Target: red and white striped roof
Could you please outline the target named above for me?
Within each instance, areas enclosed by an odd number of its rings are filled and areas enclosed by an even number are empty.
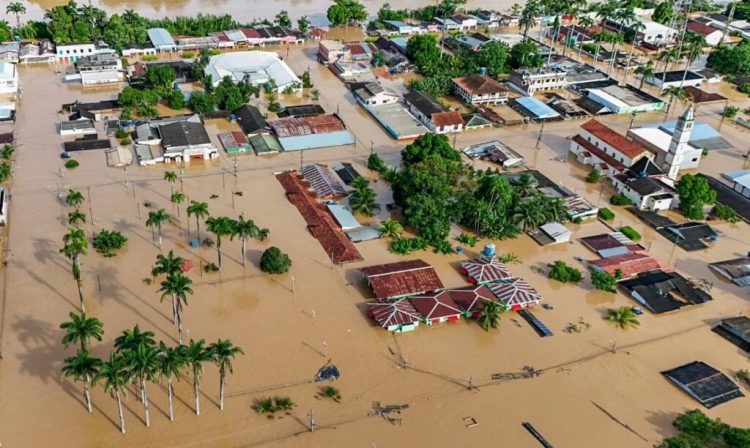
[[[524,279],[516,278],[511,281],[492,283],[487,285],[499,300],[509,308],[518,305],[523,307],[539,303],[542,299],[538,292],[529,284]]]
[[[477,286],[470,286],[448,290],[451,297],[458,306],[468,313],[472,313],[480,311],[486,302],[497,302],[496,297],[486,285],[481,285]]]
[[[373,318],[384,328],[388,328],[395,325],[401,325],[417,323],[422,319],[417,311],[406,298],[396,300],[380,301],[369,304],[369,311]]]
[[[459,316],[463,313],[446,290],[434,292],[410,297],[409,299],[414,307],[426,321],[448,317]]]
[[[461,272],[468,276],[470,281],[475,284],[482,284],[491,282],[508,280],[514,277],[504,264],[500,262],[494,257],[481,256],[472,260],[461,262]]]

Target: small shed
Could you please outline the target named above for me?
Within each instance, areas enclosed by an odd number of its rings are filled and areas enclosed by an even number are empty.
[[[528,234],[538,243],[543,246],[554,244],[557,244],[569,242],[572,235],[571,231],[569,230],[559,222],[549,222],[532,231]]]
[[[739,397],[745,397],[739,387],[734,383],[725,375],[716,369],[700,361],[695,361],[676,368],[661,373],[680,388],[707,408],[712,408],[718,405]]]
[[[356,219],[349,209],[342,205],[333,203],[335,204],[328,204],[326,205],[329,211],[333,216],[336,221],[341,227],[345,231],[355,229],[361,227],[361,225]]]
[[[460,270],[462,274],[466,275],[471,283],[476,285],[480,285],[492,282],[513,280],[513,276],[504,264],[498,261],[496,257],[481,256],[471,260],[461,262]]]
[[[405,332],[412,331],[418,327],[421,317],[417,311],[407,298],[394,300],[383,300],[368,304],[368,315],[374,319],[379,324],[388,331],[393,332]]]
[[[735,284],[739,286],[750,286],[750,257],[742,257],[708,264],[710,268],[730,280]]]
[[[423,321],[428,325],[432,325],[438,323],[458,321],[463,313],[456,303],[452,299],[448,291],[442,290],[415,296],[409,298],[412,304],[422,317]]]
[[[257,134],[250,137],[249,141],[255,151],[258,155],[272,154],[277,153],[282,151],[282,148],[276,137],[268,134]]]
[[[378,229],[371,227],[362,227],[346,232],[346,234],[352,242],[357,243],[371,240],[380,238],[382,234]]]
[[[487,285],[492,292],[505,307],[510,310],[518,310],[536,306],[542,299],[539,293],[529,284],[524,279],[516,278],[511,281],[491,283]]]
[[[724,319],[723,319],[719,325],[715,326],[712,330],[731,342],[738,347],[746,352],[750,352],[750,317],[742,316]]]
[[[476,286],[470,286],[448,290],[449,295],[458,306],[463,310],[466,317],[475,318],[479,315],[482,309],[487,302],[498,302],[496,297],[486,285],[480,285]]]
[[[252,148],[243,132],[233,131],[218,134],[218,137],[222,145],[227,153],[234,153],[251,151]]]

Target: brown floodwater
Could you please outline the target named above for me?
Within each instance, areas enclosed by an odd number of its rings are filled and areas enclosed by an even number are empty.
[[[114,98],[118,87],[88,89],[60,82],[60,68],[23,66],[20,71],[23,90],[15,128],[19,148],[15,158],[9,226],[3,231],[9,262],[2,272],[3,312],[0,330],[0,444],[13,447],[82,446],[110,447],[401,446],[537,446],[520,424],[528,420],[555,446],[651,447],[673,431],[671,421],[679,413],[699,406],[662,377],[660,371],[700,359],[731,375],[747,366],[747,355],[709,330],[720,318],[747,313],[748,292],[712,275],[705,263],[742,255],[750,250],[747,224],[716,224],[721,237],[709,250],[689,253],[673,246],[620,207],[614,225],[633,225],[654,254],[688,277],[711,280],[714,302],[663,316],[642,315],[640,329],[620,331],[601,319],[607,308],[634,304],[622,294],[594,293],[587,277],[579,286],[555,284],[538,271],[557,259],[584,268],[575,257],[594,258],[579,242],[542,248],[528,237],[496,242],[499,253],[514,252],[520,257],[509,269],[532,284],[555,309],[535,311],[556,335],[542,339],[514,313],[503,316],[501,328],[487,332],[467,320],[392,336],[364,316],[369,292],[356,268],[418,256],[435,266],[446,287],[466,285],[456,264],[479,251],[486,240],[460,254],[445,256],[426,251],[405,258],[389,253],[383,239],[357,245],[365,261],[334,267],[272,174],[279,170],[297,168],[300,163],[350,161],[362,173],[375,179],[363,166],[371,148],[394,165],[405,142],[394,142],[354,101],[341,82],[314,60],[314,47],[292,48],[286,59],[298,74],[309,67],[324,109],[339,112],[356,137],[357,145],[261,157],[251,154],[189,164],[177,185],[189,198],[208,202],[212,215],[244,216],[271,230],[268,242],[249,242],[246,265],[242,266],[238,241],[224,241],[224,269],[218,274],[201,274],[199,266],[217,260],[216,248],[188,248],[186,230],[195,235],[195,220],[180,219],[168,198],[172,187],[162,180],[165,166],[109,168],[100,150],[74,154],[82,166],[59,177],[61,140],[56,131],[61,103]],[[149,384],[152,428],[144,428],[137,392],[131,388],[124,402],[127,434],[119,434],[115,402],[98,386],[93,389],[94,414],[89,416],[82,404],[81,385],[60,379],[62,359],[74,350],[61,348],[59,325],[78,302],[69,264],[58,252],[68,210],[60,203],[59,189],[76,188],[91,198],[82,207],[90,216],[84,228],[88,234],[103,229],[118,229],[129,238],[126,249],[111,259],[92,252],[83,258],[84,293],[88,312],[104,321],[104,341],[91,345],[94,356],[106,357],[118,332],[137,323],[171,345],[177,340],[166,303],[159,302],[156,285],[144,282],[159,248],[144,224],[148,201],[174,217],[163,229],[163,251],[172,249],[196,264],[189,274],[196,290],[184,312],[186,334],[192,338],[229,338],[246,352],[234,362],[224,413],[217,410],[218,378],[216,367],[207,364],[201,386],[202,416],[194,416],[189,375],[176,385],[175,423],[167,420],[165,384]],[[467,132],[455,138],[459,147],[499,138],[524,155],[531,167],[598,204],[601,191],[584,183],[586,170],[563,156],[581,121],[546,124],[539,151],[534,149],[540,126],[532,125]],[[740,154],[747,149],[747,132],[725,121],[720,130],[736,149],[711,152],[700,170],[713,175],[743,166]],[[330,358],[343,374],[334,384],[344,396],[340,404],[319,397],[320,385],[306,382]],[[289,274],[265,276],[257,269],[261,251],[272,245],[282,248],[294,262]],[[268,395],[288,395],[298,404],[290,413],[270,419],[250,409],[255,400]],[[750,427],[750,404],[745,397],[705,412],[731,424]],[[373,402],[409,405],[399,426],[368,415]],[[538,378],[492,383],[492,373],[519,372],[525,365],[545,370]],[[719,128],[721,105],[699,107],[698,118]],[[593,222],[571,227],[576,238],[609,231],[604,224]],[[216,133],[237,125],[213,119],[206,126],[217,144]],[[629,116],[601,119],[624,134]],[[374,184],[381,204],[391,201],[389,188],[381,181]],[[564,333],[567,324],[584,321],[592,326],[581,333]],[[309,434],[304,425],[312,409],[319,430]],[[637,124],[662,120],[664,113],[637,116]],[[733,93],[733,103],[747,107],[747,98]],[[614,421],[594,403],[631,428],[633,433]],[[480,424],[467,429],[465,417],[473,417]],[[404,357],[414,369],[401,367],[396,356]],[[450,234],[454,238],[463,230],[454,225]]]

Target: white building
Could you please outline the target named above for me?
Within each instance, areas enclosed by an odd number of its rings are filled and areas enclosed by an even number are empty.
[[[732,189],[742,195],[750,199],[750,170],[747,169],[743,170],[739,170],[722,173],[722,176],[728,180],[732,186]]]
[[[675,42],[678,32],[676,29],[666,26],[642,16],[634,16],[635,21],[640,22],[644,28],[637,33],[637,39],[643,42],[656,46],[664,46]],[[613,19],[609,19],[605,22],[605,26],[613,30],[618,31],[627,29],[630,24],[628,23],[623,24]]]
[[[400,98],[397,94],[385,88],[379,83],[376,81],[365,83],[363,85],[355,85],[352,89],[354,95],[358,102],[365,106],[373,106],[390,104],[394,104],[398,102]]]
[[[596,120],[592,119],[582,125],[579,134],[573,137],[569,150],[574,155],[580,163],[596,168],[604,175],[611,177],[624,172],[631,167],[642,158],[654,159],[654,154],[635,142],[621,135],[612,129]]]
[[[296,91],[301,89],[302,85],[301,81],[285,62],[283,62],[277,53],[261,51],[239,51],[212,56],[205,70],[205,75],[211,75],[214,85],[218,85],[225,76],[230,76],[236,83],[247,77],[253,85],[258,86],[274,81],[277,93],[284,91],[287,87],[291,87]]]
[[[75,69],[73,72],[66,74],[65,81],[80,81],[84,85],[89,85],[115,83],[122,81],[123,77],[122,63],[119,57],[113,53],[99,53],[79,58],[75,63]]]
[[[84,56],[92,55],[96,53],[96,45],[93,43],[72,43],[68,44],[56,44],[57,61],[63,63],[74,62]]]
[[[177,46],[171,35],[166,29],[160,28],[151,28],[147,30],[148,37],[156,51],[160,53],[165,52],[172,52],[177,51]]]
[[[62,122],[60,124],[60,135],[63,136],[97,135],[97,132],[94,125],[92,121],[88,119],[81,119],[83,120],[78,120]]]
[[[468,76],[452,79],[454,93],[461,98],[465,103],[474,104],[500,104],[508,101],[508,88],[497,81],[488,76],[479,74],[472,74]]]
[[[612,180],[613,184],[617,191],[630,199],[637,208],[641,210],[646,210],[654,212],[662,210],[669,210],[675,203],[675,192],[673,188],[662,180],[663,176],[643,176],[641,177],[624,174],[616,176]]]
[[[687,29],[704,36],[707,45],[711,47],[716,47],[722,42],[722,38],[724,38],[724,43],[732,42],[733,38],[722,30],[713,26],[696,21],[690,20],[687,25]]]
[[[525,94],[532,95],[537,91],[545,91],[549,90],[562,89],[568,86],[567,73],[565,70],[545,70],[540,68],[535,70],[513,70],[510,75],[509,80],[511,86]]]
[[[449,111],[442,106],[429,96],[419,91],[413,91],[404,95],[404,102],[410,112],[432,132],[442,134],[446,133],[461,132],[464,128],[464,121],[459,112],[453,111]]]
[[[16,64],[5,62],[0,62],[0,95],[12,95],[18,92],[19,86],[19,77]]]

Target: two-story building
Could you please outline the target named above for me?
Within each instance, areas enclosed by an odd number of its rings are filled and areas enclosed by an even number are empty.
[[[66,75],[66,81],[73,81],[80,80],[83,85],[114,83],[122,81],[123,77],[123,72],[121,60],[116,54],[110,53],[100,53],[79,58],[75,63],[75,72]]]
[[[372,81],[374,82],[351,83],[350,87],[355,98],[359,103],[365,106],[376,106],[381,105],[394,104],[398,102],[400,98],[396,93],[389,90],[384,87],[377,81]]]
[[[70,43],[66,44],[57,44],[56,47],[57,59],[59,63],[76,62],[80,57],[93,55],[96,51],[96,45],[93,43]]]
[[[582,125],[579,134],[572,138],[569,150],[581,164],[593,166],[603,174],[611,178],[624,172],[642,158],[654,159],[654,154],[638,144],[615,131],[597,120],[592,119]]]
[[[532,95],[538,91],[545,91],[564,88],[568,86],[567,73],[565,70],[556,69],[546,70],[541,68],[534,70],[513,70],[510,75],[509,79],[510,85],[525,94]]]
[[[318,47],[318,60],[325,65],[332,64],[340,60],[345,61],[349,61],[351,58],[351,51],[346,45],[339,41],[329,40],[320,40]]]
[[[7,62],[0,62],[0,94],[7,95],[13,95],[18,91],[19,85],[19,77],[16,64]]]
[[[452,81],[455,94],[468,104],[501,104],[507,102],[508,98],[508,88],[499,82],[486,75],[478,74],[473,74],[468,76],[459,78],[453,78]]]
[[[449,111],[437,102],[435,99],[424,93],[419,91],[413,91],[404,95],[404,102],[410,112],[425,126],[432,132],[442,134],[446,133],[461,132],[464,128],[464,122],[460,113],[455,111]]]

